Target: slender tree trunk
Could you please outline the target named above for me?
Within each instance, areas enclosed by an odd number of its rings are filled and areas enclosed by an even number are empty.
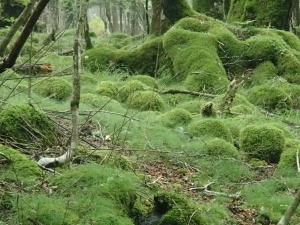
[[[300,187],[297,192],[295,197],[294,197],[293,201],[285,213],[283,217],[282,217],[277,225],[288,225],[292,216],[296,210],[300,202]]]
[[[130,33],[133,37],[137,32],[137,11],[136,13],[137,7],[136,0],[131,0],[131,4],[130,7],[131,15],[130,13],[131,17],[130,19],[131,27],[130,25],[131,29]]]
[[[118,18],[118,14],[116,4],[113,4],[111,8],[112,12],[112,18],[113,28],[113,32],[118,32],[120,31]]]
[[[120,4],[119,11],[119,20],[120,28],[120,32],[123,32],[123,13],[124,9],[123,11],[123,5],[121,1],[119,1],[119,6]]]
[[[23,25],[28,19],[33,8],[37,0],[31,0],[29,4],[26,7],[18,18],[13,24],[8,32],[2,41],[0,45],[0,55],[2,56],[7,46],[10,42],[13,37],[21,25]]]
[[[113,33],[113,26],[111,12],[111,6],[109,1],[105,1],[104,4],[105,2],[105,10],[108,23],[109,26],[108,26],[111,33]]]
[[[86,6],[86,11],[84,21],[84,36],[86,45],[86,49],[90,49],[93,48],[93,45],[90,37],[89,26],[87,13],[88,9],[88,4],[89,0],[84,0],[84,1],[88,2],[80,7],[84,8],[82,7]],[[83,8],[82,10],[84,10]]]
[[[147,34],[150,34],[150,30],[149,15],[149,0],[146,0],[145,5],[145,10],[146,24],[146,28]]]
[[[162,20],[162,11],[163,13],[162,4],[163,0],[152,0],[152,13],[151,30],[151,34],[153,34],[157,36],[161,35],[162,31],[161,32]]]
[[[0,73],[5,72],[3,71],[7,68],[11,68],[15,63],[17,58],[18,57],[21,50],[29,36],[42,12],[43,11],[50,0],[40,0],[35,9],[29,18],[21,33],[19,37],[14,44],[11,51],[8,56],[8,57],[3,60],[0,63]]]
[[[164,14],[170,21],[173,24],[179,20],[185,17],[189,17],[195,15],[196,13],[197,12],[193,11],[189,5],[186,0],[164,0],[163,3],[163,8]]]

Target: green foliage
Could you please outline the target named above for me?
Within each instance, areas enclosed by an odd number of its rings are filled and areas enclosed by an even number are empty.
[[[282,85],[282,89],[291,97],[292,103],[292,109],[300,109],[300,85],[290,84],[286,85]]]
[[[204,119],[193,122],[188,126],[188,132],[189,136],[194,137],[215,137],[223,139],[231,143],[232,143],[232,137],[230,133],[230,131],[222,121],[218,119],[212,119],[208,118],[210,119]]]
[[[47,97],[52,98],[58,101],[63,101],[70,97],[72,92],[72,84],[67,81],[61,78],[51,77],[53,78],[46,78],[42,80],[38,81],[39,82],[35,84],[33,88],[34,92],[44,97]]]
[[[232,107],[230,110],[232,112],[246,114],[252,114],[253,112],[253,108],[247,106],[240,104],[242,105],[237,105]]]
[[[105,26],[103,20],[99,17],[95,15],[93,15],[89,23],[89,28],[90,32],[92,32],[96,34],[96,36],[100,36],[105,35]]]
[[[158,85],[155,79],[152,77],[145,75],[135,75],[130,78],[132,80],[137,80],[150,87],[156,89],[158,89]]]
[[[90,83],[94,84],[98,82],[98,81],[95,77],[91,75],[83,74],[83,76],[82,74],[80,78],[81,80],[81,85],[84,85]]]
[[[232,144],[228,142],[223,139],[218,138],[214,138],[214,139],[206,141],[204,147],[203,152],[211,156],[221,157],[228,157],[239,158],[239,154],[236,148]]]
[[[200,24],[199,19],[191,18],[183,18],[177,22],[175,26],[180,29],[193,31],[196,32],[206,32],[214,25],[209,21],[202,21]]]
[[[12,161],[7,163],[8,164],[3,163],[0,168],[1,173],[0,174],[0,178],[2,181],[11,182],[21,182],[27,185],[28,184],[32,184],[42,175],[42,171],[34,161],[30,160],[30,158],[23,154],[18,151],[0,144],[0,152],[6,155],[6,156]]]
[[[278,74],[285,78],[288,82],[298,84],[300,84],[300,75],[298,71],[300,70],[300,63],[299,59],[290,51],[287,50],[283,51],[278,56],[277,62],[278,66]]]
[[[240,94],[235,94],[235,96],[232,103],[233,108],[234,106],[243,105],[253,109],[256,107],[251,103],[249,101],[246,97]],[[222,99],[224,95],[222,93],[221,95],[217,95],[217,96],[213,98],[212,102],[213,102],[219,106],[222,101]]]
[[[165,108],[165,104],[163,100],[159,94],[155,92],[151,91],[137,91],[135,92],[129,96],[126,103],[129,108],[137,109],[145,111],[150,110],[157,111],[161,111]]]
[[[136,91],[142,91],[148,89],[148,88],[143,82],[134,79],[128,82],[124,84],[126,85],[121,86],[119,90],[119,98],[121,102],[125,102],[131,94],[132,94]]]
[[[202,99],[198,99],[196,100],[186,101],[179,104],[178,107],[181,108],[182,108],[190,112],[190,113],[194,113],[199,114],[202,106],[203,105],[203,101]]]
[[[277,77],[278,72],[277,69],[274,64],[270,61],[266,61],[258,65],[253,71],[253,73],[251,77],[252,84],[257,85],[262,84],[271,79]]]
[[[98,85],[96,89],[96,93],[100,95],[106,96],[112,98],[116,98],[118,93],[118,86],[115,82],[109,81],[101,81]]]
[[[3,80],[18,78],[22,77],[17,73],[11,69],[7,69],[2,73],[0,75],[0,79]]]
[[[192,115],[187,111],[185,109],[179,108],[175,108],[170,111],[167,112],[160,117],[159,120],[164,126],[170,127],[174,127],[178,125],[185,125],[189,123],[192,119]]]
[[[278,87],[273,87],[269,85],[260,85],[254,87],[250,89],[248,93],[248,97],[249,101],[256,105],[263,107],[264,109],[272,111],[277,110],[287,110],[291,109],[292,101],[290,96],[282,89]]]
[[[50,119],[42,112],[30,106],[26,105],[22,105],[18,106],[8,106],[1,111],[0,112],[0,135],[4,137],[21,143],[25,143],[35,145],[51,145],[55,144],[56,140],[56,136],[55,135],[56,129],[54,125]]]
[[[284,149],[285,145],[285,141],[284,134],[281,130],[273,126],[263,125],[262,126],[256,125],[250,125],[241,131],[240,138],[241,149],[246,152],[249,158],[255,158],[259,159],[264,160],[271,163],[276,163],[280,160],[280,155]]]

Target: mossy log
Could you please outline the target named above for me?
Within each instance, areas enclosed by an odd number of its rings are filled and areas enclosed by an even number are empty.
[[[53,67],[52,64],[48,63],[38,63],[33,65],[27,64],[18,64],[14,65],[12,69],[16,72],[24,73],[28,74],[33,73],[31,74],[44,73],[51,73],[53,71]]]

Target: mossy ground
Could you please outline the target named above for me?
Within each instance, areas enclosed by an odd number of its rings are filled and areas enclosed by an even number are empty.
[[[299,145],[295,138],[299,136],[299,93],[300,43],[295,36],[278,30],[258,28],[247,29],[227,24],[200,15],[180,20],[161,37],[132,37],[122,34],[114,34],[101,38],[93,38],[96,47],[83,53],[82,58],[84,66],[81,82],[80,122],[84,122],[90,114],[100,109],[93,118],[93,138],[103,135],[112,138],[96,150],[86,149],[86,143],[79,151],[81,165],[72,164],[58,171],[64,175],[55,177],[43,173],[29,157],[22,153],[5,147],[0,147],[0,152],[14,159],[12,164],[0,164],[4,172],[1,179],[12,185],[21,185],[11,191],[7,200],[0,193],[0,210],[5,209],[5,215],[0,214],[0,219],[10,225],[22,222],[26,225],[28,216],[46,225],[51,220],[53,225],[66,224],[89,224],[100,221],[106,224],[135,224],[150,215],[155,204],[155,196],[168,204],[169,208],[161,218],[161,224],[187,224],[191,216],[195,212],[190,224],[236,224],[237,220],[228,207],[231,198],[217,196],[206,198],[201,191],[193,193],[188,188],[196,187],[200,188],[213,181],[212,191],[230,194],[241,193],[244,206],[270,216],[273,223],[277,222],[291,200],[299,180],[294,158],[295,150]],[[73,78],[65,71],[72,67],[72,57],[50,53],[41,58],[41,62],[51,62],[54,66],[54,73],[59,73],[63,77],[50,79],[50,83],[40,90],[50,89],[50,93],[42,94],[35,89],[38,79],[34,78],[31,104],[38,108],[64,112],[69,109],[70,86]],[[215,113],[213,118],[204,118],[200,111],[207,102],[212,102],[216,109],[229,83],[233,78],[246,81],[236,93],[229,116]],[[28,81],[23,79],[16,88],[17,80],[7,80],[0,89],[1,99],[6,103],[1,107],[0,114],[12,105],[26,105],[28,101]],[[214,98],[200,95],[178,94],[162,94],[165,89],[186,90],[217,94]],[[55,52],[67,47],[74,30],[69,30],[53,47]],[[45,175],[47,186],[52,194],[34,186]],[[22,110],[8,125],[14,125],[26,113]],[[159,190],[174,190],[177,194],[157,194]],[[300,214],[298,209],[291,224],[296,224]],[[254,152],[258,161],[254,162],[249,152]],[[11,78],[20,78],[20,74],[7,76]],[[165,165],[164,169],[158,167],[158,161]],[[65,85],[60,93],[56,87]],[[70,121],[61,114],[60,120]],[[254,126],[254,134],[247,131]],[[26,55],[17,60],[23,62]],[[23,187],[27,191],[19,193]]]

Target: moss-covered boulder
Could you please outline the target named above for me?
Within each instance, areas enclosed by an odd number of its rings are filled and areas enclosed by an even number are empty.
[[[146,75],[135,75],[130,78],[132,80],[137,80],[150,87],[156,89],[158,88],[158,85],[156,81],[153,77]]]
[[[155,92],[151,91],[137,91],[135,92],[129,96],[126,102],[127,106],[130,108],[136,109],[144,111],[150,110],[151,111],[161,111],[165,108],[165,104],[163,100],[159,94]]]
[[[210,119],[204,119],[193,122],[188,126],[188,132],[189,136],[194,137],[214,137],[223,139],[231,143],[233,142],[232,137],[229,129],[221,120],[217,119],[213,119],[209,118]]]
[[[269,80],[277,77],[278,73],[278,71],[275,65],[270,61],[267,61],[260,64],[253,70],[251,78],[250,77],[251,84],[255,85],[259,85],[264,83]]]
[[[286,84],[288,85],[283,85],[281,86],[284,91],[291,97],[292,103],[292,109],[300,109],[300,85],[290,84]]]
[[[206,143],[205,144],[204,147],[202,150],[205,154],[207,154],[211,156],[220,157],[229,157],[238,158],[239,156],[238,150],[236,149],[234,145],[228,142],[223,139],[217,138],[215,138],[204,142]]]
[[[159,119],[160,122],[165,126],[170,127],[174,127],[178,125],[185,125],[189,123],[192,119],[192,115],[186,110],[181,108],[175,108],[161,116]]]
[[[0,111],[0,134],[4,140],[6,139],[13,140],[17,143],[36,145],[36,146],[43,145],[52,145],[56,143],[56,128],[52,121],[41,111],[27,105],[22,105],[18,106],[8,106]]]
[[[280,160],[278,164],[278,168],[280,169],[284,169],[288,168],[293,169],[296,171],[297,169],[297,164],[296,159],[297,151],[299,151],[300,147],[300,141],[296,139],[286,139],[286,143],[284,151],[281,153]]]
[[[253,87],[249,90],[248,94],[248,98],[250,102],[267,110],[273,111],[278,110],[287,110],[291,109],[292,104],[292,100],[290,96],[282,89],[278,87],[267,85],[261,85]]]
[[[121,102],[125,102],[131,94],[132,94],[136,91],[141,91],[149,89],[149,87],[145,85],[145,84],[138,80],[131,80],[119,88],[119,98]]]
[[[269,163],[278,163],[281,154],[285,147],[285,140],[284,133],[279,129],[273,126],[269,126],[265,125],[261,126],[257,125],[250,125],[241,131],[240,137],[240,141],[241,149],[247,154],[249,158],[255,158],[267,161]]]
[[[58,78],[54,77],[52,78],[48,78],[41,80],[33,86],[33,90],[38,94],[44,97],[48,97],[59,101],[63,101],[70,97],[72,92],[72,87],[71,83],[61,78]]]
[[[158,225],[172,225],[170,224],[178,225],[185,225],[189,220],[189,224],[192,225],[205,224],[204,220],[200,213],[194,213],[193,217],[190,216],[198,207],[194,202],[186,200],[184,197],[172,192],[162,192],[155,195],[154,197],[155,207],[156,212],[163,215],[161,219],[159,220]]]
[[[112,98],[116,98],[118,93],[118,87],[117,83],[110,81],[102,81],[97,85],[96,92],[97,94],[105,96]]]
[[[1,164],[0,169],[0,178],[2,181],[11,182],[23,182],[27,184],[28,184],[28,182],[32,184],[42,175],[42,171],[39,167],[36,162],[32,161],[30,158],[16,150],[0,144],[0,152],[7,156],[10,160],[5,163]],[[3,159],[2,155],[0,159]]]

